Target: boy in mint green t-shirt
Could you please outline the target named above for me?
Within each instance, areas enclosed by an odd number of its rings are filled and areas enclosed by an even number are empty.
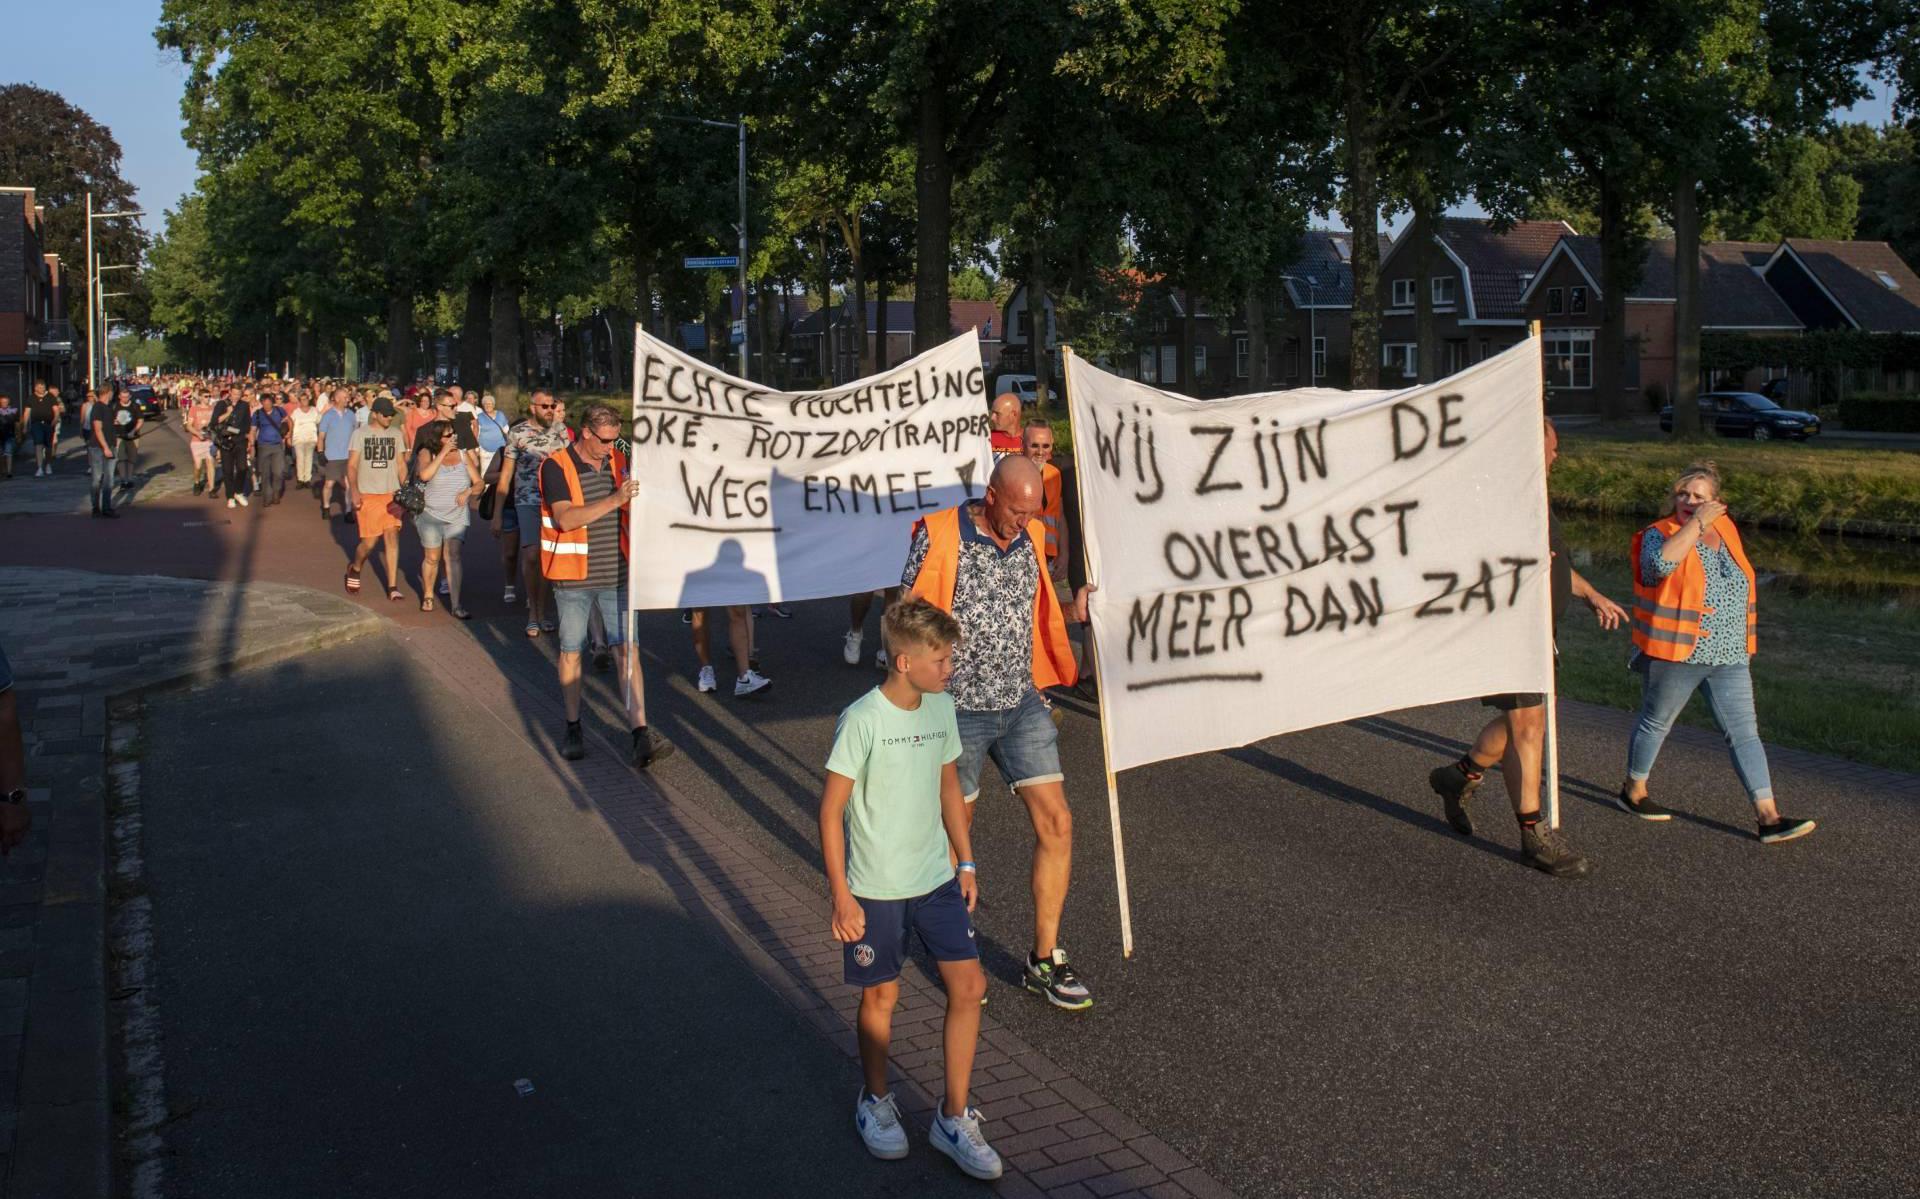
[[[843,944],[845,981],[862,988],[857,1033],[866,1084],[856,1104],[855,1126],[875,1157],[905,1158],[909,1143],[886,1078],[891,1025],[910,933],[916,933],[937,962],[948,999],[944,1038],[947,1085],[929,1132],[931,1143],[976,1179],[998,1178],[1003,1165],[980,1131],[980,1112],[967,1104],[985,986],[970,915],[979,893],[956,766],[962,750],[952,700],[945,693],[960,627],[948,613],[916,597],[892,605],[882,618],[882,634],[889,660],[887,679],[842,712],[829,758],[820,812],[821,841],[832,898],[832,931]]]

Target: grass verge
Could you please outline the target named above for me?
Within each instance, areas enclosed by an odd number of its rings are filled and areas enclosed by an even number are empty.
[[[1663,439],[1620,440],[1563,433],[1551,484],[1554,503],[1563,509],[1605,515],[1653,516],[1679,471],[1695,460],[1713,459],[1721,470],[1727,503],[1737,519],[1749,527],[1768,526],[1806,532],[1824,530],[1920,538],[1920,455],[1909,451],[1823,448],[1781,443],[1679,442]]]
[[[1798,594],[1784,581],[1766,582],[1767,562],[1755,561],[1761,572],[1759,642],[1752,668],[1761,733],[1767,741],[1896,769],[1920,772],[1920,608],[1893,599],[1867,600],[1832,594]],[[1584,605],[1577,603],[1560,627],[1563,696],[1629,710],[1639,707],[1640,676],[1625,669],[1631,645],[1625,631],[1600,632]],[[1611,552],[1575,548],[1575,567],[1606,594],[1627,607],[1632,595],[1624,545]],[[1681,717],[1686,724],[1713,727],[1704,700],[1695,697]]]

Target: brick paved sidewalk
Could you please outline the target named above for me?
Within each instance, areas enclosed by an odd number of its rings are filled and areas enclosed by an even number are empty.
[[[9,1198],[88,1199],[109,1194],[111,1146],[105,946],[106,725],[108,699],[137,690],[218,675],[338,642],[379,628],[379,617],[335,597],[284,584],[229,584],[36,568],[0,567],[0,642],[10,659],[25,738],[33,830],[26,843],[0,864],[0,1166]]]
[[[54,476],[34,477],[30,456],[16,462],[14,479],[0,481],[0,517],[48,515],[84,516],[90,510],[90,480],[84,443],[78,438],[64,435],[56,451]],[[152,502],[191,492],[192,476],[175,458],[182,455],[183,441],[171,424],[141,437],[135,484],[131,490],[115,492],[115,507]]]
[[[623,752],[587,724],[591,753],[578,764],[559,759],[554,743],[527,732],[530,727],[558,730],[563,722],[554,678],[508,677],[463,628],[394,631],[409,653],[498,722],[504,734],[528,741],[583,804],[593,805],[635,859],[657,870],[687,910],[733,947],[762,980],[851,1058],[858,1055],[853,1025],[858,995],[842,981],[842,949],[829,933],[824,879],[795,877],[651,777],[627,768]],[[988,1136],[1009,1167],[996,1189],[1001,1195],[1078,1199],[1112,1195],[1225,1196],[1232,1193],[1179,1153],[998,1023],[989,1010],[984,1019],[973,1094],[988,1121]],[[943,1085],[941,1038],[945,998],[936,981],[914,967],[903,978],[892,1047],[902,1109],[912,1126],[928,1122]],[[858,1152],[850,1131],[848,1152]]]

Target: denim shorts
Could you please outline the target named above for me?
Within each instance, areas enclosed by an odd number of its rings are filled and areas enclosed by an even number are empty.
[[[414,515],[414,524],[423,548],[434,549],[442,547],[447,540],[464,538],[469,526],[469,520],[466,512],[463,508],[458,516],[450,521],[423,511]]]
[[[541,505],[535,504],[514,504],[513,509],[516,528],[523,534],[522,549],[539,550],[538,536],[541,529]]]
[[[1015,707],[999,711],[956,710],[956,717],[962,749],[957,768],[961,790],[967,802],[973,802],[979,796],[982,766],[989,756],[1011,788],[1063,780],[1057,749],[1058,732],[1048,708],[1037,692],[1030,688]]]
[[[592,608],[599,608],[609,647],[625,643],[625,589],[621,587],[596,588],[555,586],[553,592],[558,618],[559,653],[579,654],[588,642]]]
[[[908,952],[908,933],[917,933],[930,955],[938,962],[976,960],[979,956],[971,915],[955,878],[920,897],[898,900],[878,900],[855,897],[865,914],[865,930],[861,941],[843,945],[843,976],[846,984],[863,987],[882,985],[899,977]]]

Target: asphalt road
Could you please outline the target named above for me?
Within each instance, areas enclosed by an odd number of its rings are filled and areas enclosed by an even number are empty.
[[[1445,826],[1424,775],[1463,748],[1487,712],[1465,703],[1359,722],[1128,773],[1120,778],[1137,955],[1122,960],[1098,726],[1083,711],[1069,714],[1061,742],[1076,826],[1076,870],[1063,939],[1098,998],[1090,1014],[1061,1014],[1015,988],[1032,916],[1025,876],[1031,837],[1022,809],[989,781],[976,829],[993,1013],[1087,1084],[1246,1195],[1910,1195],[1920,1191],[1915,1088],[1920,1079],[1920,892],[1907,881],[1920,840],[1920,812],[1909,802],[1785,770],[1775,782],[1786,811],[1823,822],[1811,840],[1769,848],[1751,838],[1751,813],[1723,754],[1672,743],[1654,778],[1661,799],[1684,813],[1670,825],[1643,825],[1605,803],[1624,762],[1623,717],[1568,705],[1563,719],[1566,831],[1598,866],[1586,881],[1554,881],[1517,863],[1518,836],[1496,777],[1476,805],[1482,836],[1463,840]],[[813,810],[835,714],[878,676],[838,660],[843,606],[819,601],[790,621],[762,620],[759,642],[776,689],[762,704],[697,696],[684,626],[669,614],[643,616],[653,718],[686,751],[657,769],[661,778],[803,872],[817,875]]]
[[[979,1190],[924,1144],[908,1161],[868,1164],[850,1125],[857,1067],[797,1017],[717,939],[690,921],[664,881],[632,860],[594,813],[575,806],[534,755],[375,637],[203,689],[149,700],[142,784],[170,1123],[165,1195],[215,1197],[816,1195],[826,1177],[837,1195],[977,1195]]]
[[[1592,879],[1559,882],[1524,869],[1495,779],[1479,803],[1480,839],[1453,835],[1424,783],[1427,769],[1461,750],[1486,713],[1454,704],[1316,731],[1121,776],[1137,955],[1122,961],[1097,724],[1074,710],[1061,737],[1079,854],[1063,939],[1099,1001],[1091,1013],[1064,1015],[1015,989],[1032,918],[1025,880],[1031,835],[1019,806],[989,783],[976,829],[993,1015],[1243,1195],[1885,1196],[1920,1194],[1920,890],[1909,882],[1920,826],[1914,803],[1806,771],[1775,768],[1784,810],[1822,821],[1810,840],[1762,848],[1725,755],[1673,742],[1653,779],[1675,822],[1644,826],[1604,803],[1622,768],[1624,717],[1567,706],[1563,715],[1567,832],[1598,864]],[[292,1161],[312,1183],[413,1178],[380,1194],[439,1193],[442,1176],[499,1194],[558,1178],[551,1145],[581,1145],[583,1194],[625,1194],[615,1163],[667,1143],[689,1161],[785,1178],[758,1149],[771,1121],[821,1152],[795,1169],[845,1165],[844,1112],[853,1067],[797,1023],[526,761],[466,731],[453,699],[353,651],[302,663],[282,686],[244,676],[220,691],[156,705],[151,750],[176,805],[149,815],[162,964],[185,1001],[167,1000],[168,1068],[195,1103],[179,1170],[206,1194],[248,1194],[261,1161]],[[813,813],[835,714],[877,678],[839,661],[844,605],[822,600],[760,630],[773,695],[751,705],[694,694],[687,630],[671,612],[641,617],[654,723],[682,748],[655,775],[806,877],[819,878]],[[303,502],[200,529],[166,506],[129,512],[99,568],[265,577],[338,585],[339,538]],[[552,639],[528,642],[498,600],[498,569],[484,533],[467,546],[475,635],[504,666],[544,673]],[[314,730],[322,766],[206,772],[199,725],[210,711],[249,763],[272,759],[259,743]],[[534,1120],[509,1087],[529,1055],[566,1064],[565,1111]],[[428,1104],[391,1088],[422,1065],[462,1064],[473,1084]],[[368,769],[369,745],[410,766],[429,804]],[[786,1092],[738,1082],[744,1070],[804,1063]],[[63,533],[35,519],[15,546],[37,561]],[[598,718],[615,725],[610,691],[596,683]],[[384,724],[397,685],[406,719]],[[406,624],[432,618],[379,601]]]

